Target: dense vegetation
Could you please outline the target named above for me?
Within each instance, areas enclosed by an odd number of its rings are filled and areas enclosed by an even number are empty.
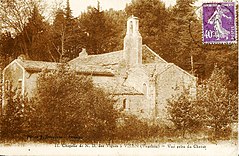
[[[78,74],[69,70],[63,66],[59,66],[59,69],[51,72],[42,72],[38,82],[37,96],[30,101],[26,96],[22,96],[16,92],[10,92],[6,95],[8,100],[1,118],[1,130],[0,137],[2,141],[35,141],[51,143],[60,141],[81,142],[94,142],[98,141],[109,142],[118,142],[135,140],[140,141],[146,140],[161,141],[177,140],[177,138],[200,139],[199,134],[203,135],[203,139],[217,140],[220,139],[229,139],[236,136],[236,132],[232,132],[231,125],[237,122],[237,112],[238,108],[237,101],[237,93],[230,91],[227,87],[230,82],[223,69],[220,69],[216,66],[209,79],[205,80],[198,88],[196,97],[191,96],[187,90],[181,96],[170,99],[167,108],[169,119],[173,124],[172,126],[167,125],[151,124],[145,120],[141,120],[133,115],[126,114],[114,109],[114,102],[103,90],[94,87],[92,82],[91,77]]]
[[[61,7],[55,8],[52,16],[53,22],[49,22],[42,14],[44,11],[44,5],[38,1],[20,0],[15,1],[1,1],[0,5],[3,9],[0,13],[0,18],[3,22],[0,28],[0,44],[1,68],[4,68],[8,63],[22,54],[28,59],[61,62],[77,57],[82,48],[86,48],[89,54],[100,54],[122,49],[126,26],[126,19],[132,15],[139,17],[140,21],[140,32],[143,38],[143,44],[146,44],[167,61],[172,62],[197,76],[200,82],[209,77],[213,70],[215,63],[219,68],[223,67],[232,82],[230,86],[228,86],[230,90],[237,90],[237,82],[238,76],[237,71],[238,67],[237,60],[237,44],[225,45],[208,45],[202,43],[201,22],[202,17],[197,15],[198,8],[192,6],[195,0],[178,0],[176,5],[168,8],[165,7],[164,3],[158,0],[134,0],[123,11],[107,10],[101,10],[100,5],[88,7],[88,10],[77,17],[72,17],[71,9],[68,1],[65,7]],[[26,10],[21,13],[21,9]]]
[[[230,136],[232,130],[230,126],[234,123],[237,123],[238,115],[238,100],[237,93],[229,90],[228,87],[230,84],[230,80],[225,73],[224,69],[219,69],[216,65],[209,79],[206,79],[202,84],[197,87],[197,93],[196,97],[192,97],[186,89],[185,93],[178,97],[172,98],[169,102],[167,109],[169,114],[169,118],[174,124],[175,131],[176,131],[183,136],[185,136],[185,133],[196,133],[201,132],[205,133],[204,135],[208,136],[214,139],[231,137]]]
[[[70,71],[63,66],[59,66],[59,69],[49,72],[42,72],[38,80],[37,96],[31,100],[15,91],[7,92],[7,103],[5,106],[4,111],[0,119],[0,140],[5,142],[26,141],[32,141],[48,143],[65,142],[92,142],[101,141],[105,142],[112,141],[116,141],[141,140],[159,135],[162,130],[157,126],[148,124],[147,122],[139,120],[136,116],[127,114],[114,109],[114,101],[102,90],[93,86],[91,77],[77,74],[76,72]]]
[[[116,126],[116,119],[118,116],[118,112],[114,109],[112,100],[105,94],[103,90],[94,87],[91,78],[86,76],[80,75],[72,71],[68,71],[63,67],[59,67],[59,69],[52,72],[42,72],[38,80],[37,96],[30,101],[26,98],[14,93],[9,94],[7,103],[2,120],[1,137],[8,139],[37,139],[41,140],[43,138],[59,138],[70,139],[74,138],[78,140],[98,140],[112,138],[114,134]]]

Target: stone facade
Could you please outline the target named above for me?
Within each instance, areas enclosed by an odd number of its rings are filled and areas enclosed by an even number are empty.
[[[124,49],[120,51],[110,52],[105,54],[93,55],[88,55],[85,49],[82,51],[77,58],[69,61],[68,64],[71,70],[75,70],[83,74],[91,75],[95,86],[102,88],[114,98],[116,102],[115,107],[118,109],[127,113],[134,114],[141,118],[149,119],[155,121],[167,122],[167,114],[165,109],[167,104],[167,100],[173,96],[180,95],[184,88],[189,89],[192,95],[195,95],[196,91],[196,77],[195,77],[172,63],[168,63],[147,46],[142,44],[142,38],[139,32],[139,22],[137,18],[132,16],[127,20],[127,32],[124,41]],[[5,68],[3,72],[3,78],[4,86],[8,85],[9,82],[16,88],[21,84],[22,95],[26,93],[33,98],[36,88],[38,73],[44,69],[53,70],[57,68],[57,63],[24,60],[16,59]],[[3,107],[5,104],[3,98]],[[6,87],[2,88],[6,91]]]

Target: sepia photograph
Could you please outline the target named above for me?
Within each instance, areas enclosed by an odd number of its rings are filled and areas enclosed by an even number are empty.
[[[233,0],[0,0],[0,7],[0,104],[0,155],[80,155],[99,156],[104,155],[129,156],[133,155],[178,156],[238,156],[238,150],[238,14],[238,0]]]

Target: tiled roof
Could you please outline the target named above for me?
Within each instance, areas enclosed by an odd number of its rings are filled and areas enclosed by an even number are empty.
[[[113,65],[117,64],[123,60],[123,50],[119,51],[117,51],[103,54],[95,55],[89,55],[85,57],[78,57],[70,61],[69,62],[70,65],[82,64],[87,65],[100,65],[102,66]]]
[[[112,76],[114,76],[114,71],[111,71],[113,70],[107,68],[107,67],[96,65],[78,65],[76,66],[70,66],[71,69],[76,71],[76,72],[88,74],[97,75]]]
[[[58,68],[57,67],[61,64],[59,63],[51,62],[37,61],[25,60],[17,59],[17,62],[24,68],[28,71],[39,72],[43,70],[44,69],[50,70],[54,70]]]
[[[26,71],[33,72],[40,72],[43,70],[56,70],[62,63],[49,62],[39,61],[23,60],[17,59],[17,61]],[[81,66],[74,67],[76,66],[70,66],[70,69],[83,74],[94,75],[99,75],[112,76],[114,75],[112,70],[107,69],[101,66],[95,66],[85,65],[81,65]]]
[[[98,65],[105,66],[116,65],[123,61],[123,50],[119,50],[121,51],[117,51],[103,54],[93,55],[88,55],[87,56],[86,51],[81,52],[78,57],[70,61],[69,60],[69,64],[74,65],[78,64],[91,65]],[[167,62],[150,49],[147,45],[142,45],[142,55],[143,63],[167,63]]]

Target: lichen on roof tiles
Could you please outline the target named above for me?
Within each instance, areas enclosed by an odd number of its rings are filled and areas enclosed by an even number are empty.
[[[82,72],[80,73],[86,72],[94,74],[95,73],[99,73],[99,74],[101,73],[103,75],[110,75],[108,76],[112,75],[112,76],[114,75],[114,71],[106,67],[95,65],[94,66],[92,65],[70,65],[70,69],[75,70],[77,72]]]
[[[57,69],[57,67],[62,63],[48,62],[40,61],[24,60],[17,59],[17,62],[20,63],[23,67],[24,68],[28,71],[30,70],[31,71],[42,71],[44,69],[53,70]]]
[[[57,69],[60,65],[64,65],[63,63],[47,62],[41,61],[23,60],[17,59],[17,61],[26,71],[33,72],[40,72],[43,70],[57,70]],[[83,65],[79,66],[70,66],[71,71],[72,70],[76,70],[74,71],[85,74],[100,75],[112,76],[114,75],[112,70],[105,68],[101,66],[96,66]]]
[[[118,64],[123,60],[123,51],[121,50],[122,51],[117,51],[103,54],[93,55],[89,55],[85,57],[80,57],[80,56],[68,62],[72,65],[77,64],[94,65],[102,65],[102,66]]]
[[[101,65],[103,66],[120,64],[124,59],[123,56],[124,50],[119,50],[121,51],[116,51],[102,54],[94,55],[83,55],[85,56],[79,55],[80,56],[70,61],[69,60],[69,64],[73,65],[76,64],[95,65]],[[143,64],[150,63],[167,63],[167,62],[150,49],[148,46],[144,45],[142,47],[142,54]]]

